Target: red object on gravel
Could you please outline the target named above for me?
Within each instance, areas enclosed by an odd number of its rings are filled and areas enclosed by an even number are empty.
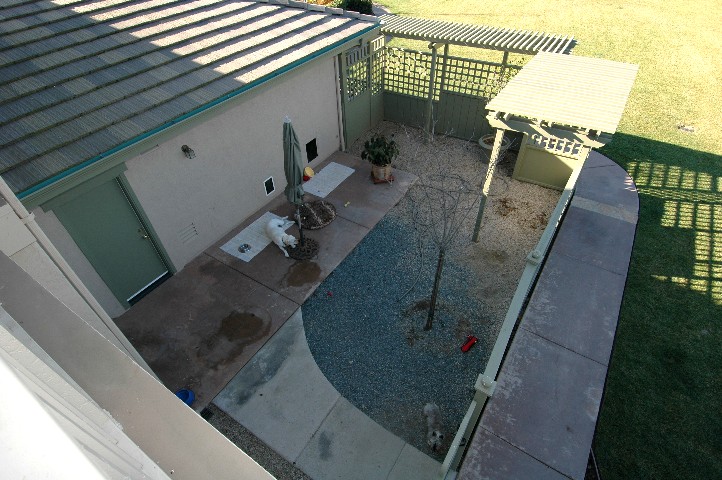
[[[461,348],[462,352],[468,352],[471,347],[478,341],[478,338],[472,335],[468,335],[470,336],[467,336],[467,340]]]

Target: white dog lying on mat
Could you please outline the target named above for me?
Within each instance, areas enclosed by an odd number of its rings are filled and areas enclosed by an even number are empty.
[[[297,245],[297,239],[293,236],[285,233],[285,229],[296,223],[285,217],[284,218],[272,219],[268,222],[265,228],[265,232],[269,239],[279,247],[286,257],[289,257],[285,247],[295,248]]]

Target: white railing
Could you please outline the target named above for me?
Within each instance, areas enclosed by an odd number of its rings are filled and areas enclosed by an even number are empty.
[[[540,266],[547,253],[557,229],[571,200],[578,177],[581,171],[581,166],[575,169],[567,182],[559,200],[541,237],[534,249],[527,255],[525,267],[484,371],[477,379],[475,385],[475,394],[454,438],[440,470],[438,478],[442,480],[449,480],[454,478],[467,445],[471,440],[471,435],[480,417],[487,400],[492,396],[496,385],[496,380],[506,351],[512,336],[513,330],[520,315],[525,301],[539,272]]]

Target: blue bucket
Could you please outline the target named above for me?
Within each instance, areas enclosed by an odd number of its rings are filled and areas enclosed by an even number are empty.
[[[189,406],[191,406],[195,399],[195,395],[193,391],[191,390],[185,389],[181,389],[175,393],[176,396]]]

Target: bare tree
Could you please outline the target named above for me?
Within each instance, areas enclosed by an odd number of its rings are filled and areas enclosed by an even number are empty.
[[[457,168],[454,159],[436,159],[436,161],[427,162],[419,169],[421,173],[416,183],[410,188],[408,196],[411,217],[422,239],[428,239],[434,244],[438,252],[437,264],[427,320],[423,330],[430,330],[433,324],[445,258],[454,248],[467,239],[467,235],[460,235],[467,220],[478,205],[479,197],[480,172],[475,178],[465,178],[458,171],[481,171],[478,167],[474,169]]]

